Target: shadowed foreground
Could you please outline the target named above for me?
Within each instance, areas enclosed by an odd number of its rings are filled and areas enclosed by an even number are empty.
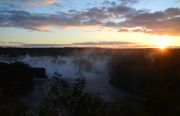
[[[108,62],[108,71],[111,78],[109,82],[113,86],[117,87],[120,90],[122,90],[130,94],[124,99],[117,99],[112,102],[108,102],[103,99],[100,94],[96,94],[88,92],[85,88],[86,82],[85,78],[80,75],[71,83],[62,79],[60,75],[56,74],[50,87],[48,92],[43,93],[43,89],[41,95],[43,98],[38,108],[32,110],[28,105],[21,101],[20,96],[25,94],[33,89],[34,81],[33,79],[35,74],[43,77],[44,73],[43,68],[40,72],[33,73],[32,67],[29,66],[22,63],[13,63],[11,64],[1,63],[0,67],[1,71],[0,92],[0,115],[5,116],[179,116],[180,114],[180,68],[180,51],[175,49],[176,50],[168,50],[165,52],[161,52],[153,50],[130,50],[125,52],[116,50],[110,50],[102,53],[105,55],[110,55]],[[95,57],[100,51],[93,53]]]

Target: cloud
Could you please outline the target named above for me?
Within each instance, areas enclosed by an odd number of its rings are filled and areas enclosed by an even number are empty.
[[[120,42],[122,41],[117,42],[113,41],[100,41],[98,42],[81,42],[77,43],[65,44],[30,44],[18,42],[17,43],[19,46],[21,43],[21,47],[29,47],[27,48],[36,47],[107,47],[111,48],[118,47],[122,47],[127,46],[125,47],[132,46],[139,46],[135,43],[131,42],[122,42],[124,41]]]
[[[85,42],[75,43],[72,44],[76,45],[125,45],[134,44],[136,43],[128,42],[122,42],[108,41],[101,41],[99,42]]]
[[[27,1],[31,1],[28,3],[34,6],[44,6],[53,5],[57,3],[57,0],[43,0],[37,1],[29,0],[25,0]]]
[[[42,31],[48,31],[50,27],[59,27],[64,28],[68,27],[91,26],[104,26],[105,22],[106,22],[116,16],[122,15],[128,12],[129,12],[128,8],[123,6],[119,7],[119,5],[116,9],[114,8],[101,8],[95,7],[88,9],[85,11],[77,11],[65,13],[63,12],[59,12],[55,14],[34,14],[26,11],[16,10],[1,10],[0,13],[0,26],[5,27],[12,27],[28,29]],[[119,15],[118,12],[115,10],[121,10],[123,11],[119,11]]]
[[[101,27],[107,28],[105,27],[117,29],[121,32],[140,32],[152,34],[165,35],[180,36],[180,8],[169,8],[163,11],[153,12],[151,12],[143,10],[136,10],[136,9],[126,5],[120,4],[121,5],[117,5],[105,7],[95,7],[91,8],[81,11],[76,11],[76,10],[68,12],[59,12],[52,14],[39,14],[31,13],[26,11],[14,10],[0,10],[0,26],[3,27],[13,27],[26,29],[30,30],[45,31],[51,31],[51,28],[61,28],[67,29],[73,27],[73,28],[86,27]],[[127,0],[132,2],[136,2],[136,0]],[[126,0],[122,0],[120,1],[124,1]]]
[[[59,44],[21,44],[21,47],[28,48],[44,48],[57,47],[55,48],[60,47],[69,47],[67,46],[71,47],[69,45]]]
[[[7,42],[10,44],[24,44],[24,42]]]
[[[57,3],[57,0],[0,0],[0,2],[4,3],[17,4],[17,3],[26,5],[37,6],[44,6],[53,5]]]
[[[105,0],[102,4],[103,5],[110,5],[115,6],[117,3],[114,1]]]
[[[130,5],[138,3],[140,0],[118,0],[118,3],[119,1],[121,5]],[[116,2],[114,1],[106,0],[101,4],[104,5],[110,5],[115,6],[117,4],[117,0]]]
[[[100,10],[98,13],[98,9],[91,9],[91,10],[87,12],[83,12],[70,14],[60,12],[56,14],[33,14],[26,11],[7,10],[1,10],[0,13],[0,26],[3,27],[12,27],[28,29],[40,31],[47,31],[51,28],[49,27],[59,27],[64,28],[68,27],[85,26],[89,26],[100,25],[102,22],[99,20],[106,18],[105,14],[100,15]]]
[[[146,12],[144,13],[138,13],[135,15],[128,18],[129,19],[125,21],[120,23],[121,28],[127,29],[128,31],[137,32],[142,32],[146,33],[162,35],[166,35],[179,36],[180,34],[180,9],[178,8],[169,8],[164,11],[157,12],[151,13]]]
[[[139,2],[141,0],[118,0],[120,1],[122,5],[134,4]]]

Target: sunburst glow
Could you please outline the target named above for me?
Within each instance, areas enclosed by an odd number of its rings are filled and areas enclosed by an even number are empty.
[[[170,47],[171,41],[170,43],[169,38],[165,37],[157,40],[157,45],[158,43],[157,47],[163,50],[164,49],[168,47]]]

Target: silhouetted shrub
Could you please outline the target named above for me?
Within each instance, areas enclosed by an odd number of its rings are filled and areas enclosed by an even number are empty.
[[[10,64],[4,63],[0,63],[0,87],[4,93],[4,94],[11,95],[19,94],[23,93],[28,92],[28,91],[33,89],[33,74],[31,69],[28,65],[18,62]]]
[[[84,78],[80,78],[76,79],[74,84],[72,85],[63,80],[56,78],[55,79],[55,83],[52,85],[50,90],[43,102],[39,108],[37,114],[40,116],[120,116],[120,115],[124,116],[128,116],[128,114],[132,114],[132,112],[134,112],[130,107],[130,103],[114,103],[106,102],[98,95],[91,94],[89,93],[84,90],[85,82]]]
[[[16,105],[8,104],[10,105],[1,105],[0,108],[0,115],[3,116],[34,116],[32,115],[28,115],[28,112],[29,110],[27,106],[20,102],[16,102]]]

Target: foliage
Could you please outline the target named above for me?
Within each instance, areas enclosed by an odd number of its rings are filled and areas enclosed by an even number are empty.
[[[168,116],[172,115],[173,116],[180,115],[180,99],[179,101],[180,93],[180,84],[179,86],[180,80],[179,70],[180,68],[180,60],[179,62],[180,54],[175,49],[174,51],[170,51],[165,53],[154,52],[150,57],[149,53],[135,53],[127,54],[122,57],[120,56],[116,56],[111,59],[109,63],[109,67],[111,78],[110,83],[115,86],[119,88],[139,96],[139,101],[137,103],[141,105],[140,109],[141,109],[149,115],[152,116],[158,116],[162,115],[164,116]]]
[[[85,81],[83,77],[79,77],[81,78],[76,79],[74,83],[72,85],[63,80],[56,78],[55,77],[55,82],[52,86],[47,96],[44,100],[44,102],[43,102],[38,110],[38,115],[41,116],[120,116],[120,115],[124,116],[132,114],[133,110],[128,102],[124,103],[114,103],[106,102],[97,94],[92,94],[85,91]]]
[[[33,74],[31,69],[32,68],[27,65],[19,62],[15,62],[17,63],[6,64],[8,63],[0,63],[0,84],[1,92],[3,92],[5,94],[10,95],[10,96],[24,93],[29,91],[33,89]]]
[[[99,112],[100,109],[98,108],[103,107],[102,101],[103,100],[98,97],[100,96],[93,96],[90,94],[86,92],[84,92],[84,88],[85,82],[83,78],[76,79],[74,85],[72,85],[72,86],[65,81],[57,78],[56,77],[54,85],[52,85],[51,89],[43,103],[40,108],[38,113],[39,113],[40,116],[51,116],[49,115],[58,116],[60,115],[65,116],[83,116],[85,113],[90,114],[96,113]]]

